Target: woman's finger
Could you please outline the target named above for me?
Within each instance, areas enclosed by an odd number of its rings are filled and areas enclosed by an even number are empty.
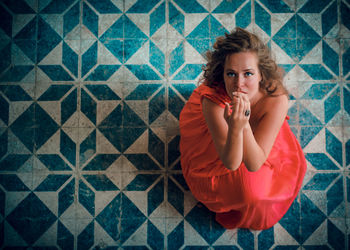
[[[227,120],[229,116],[229,113],[230,107],[228,103],[225,103],[224,115],[224,119]]]
[[[245,102],[244,112],[243,110],[244,114],[244,116],[248,119],[249,119],[251,111],[250,108],[250,103],[249,102]]]
[[[244,103],[242,99],[240,97],[239,106],[237,111],[238,113],[236,114],[241,115],[243,113],[244,107]]]

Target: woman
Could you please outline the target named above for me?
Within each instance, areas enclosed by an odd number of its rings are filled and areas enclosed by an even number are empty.
[[[211,210],[216,212],[216,220],[226,228],[246,228],[260,230],[269,228],[279,221],[287,211],[300,190],[306,169],[306,162],[301,148],[287,122],[288,101],[287,92],[282,83],[283,72],[276,64],[272,58],[269,50],[257,36],[237,27],[234,32],[218,38],[211,51],[207,52],[208,63],[204,69],[204,81],[194,91],[180,114],[180,142],[181,164],[185,180],[194,196]]]

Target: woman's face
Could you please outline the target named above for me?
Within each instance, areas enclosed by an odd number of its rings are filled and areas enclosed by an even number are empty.
[[[258,98],[259,95],[261,95],[259,85],[260,80],[261,82],[261,74],[258,67],[258,58],[255,52],[241,52],[237,53],[231,54],[226,57],[224,68],[224,78],[225,86],[227,93],[232,100],[233,97],[232,92],[242,92],[248,95],[249,100],[251,101]]]

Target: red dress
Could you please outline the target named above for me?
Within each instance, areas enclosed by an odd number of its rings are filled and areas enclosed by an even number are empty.
[[[202,97],[207,98],[224,108],[224,103],[231,101],[224,90],[218,91],[203,84],[196,88],[181,112],[180,117],[180,142],[181,164],[184,177],[191,191],[197,200],[203,203],[210,210],[216,212],[216,220],[227,229],[238,228],[245,228],[260,230],[269,228],[279,221],[287,211],[296,197],[301,187],[306,170],[306,161],[300,145],[291,130],[286,119],[284,122],[275,141],[267,160],[257,172],[249,172],[243,162],[236,171],[228,170],[219,158],[202,112]]]

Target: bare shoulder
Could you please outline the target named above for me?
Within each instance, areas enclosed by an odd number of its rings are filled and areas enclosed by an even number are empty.
[[[254,128],[254,135],[257,142],[261,147],[264,151],[267,156],[269,154],[275,140],[280,129],[282,125],[285,120],[288,110],[288,99],[286,95],[281,95],[277,96],[269,96],[264,99],[262,104],[264,113],[258,123]]]
[[[288,110],[288,97],[285,95],[280,95],[276,96],[269,96],[265,98],[264,97],[263,105],[264,109],[264,113],[277,113],[286,114]]]
[[[206,112],[204,111],[209,111],[209,112],[211,111],[218,112],[222,111],[223,113],[223,108],[222,108],[216,103],[209,99],[205,97],[203,97],[202,102],[203,111]]]

